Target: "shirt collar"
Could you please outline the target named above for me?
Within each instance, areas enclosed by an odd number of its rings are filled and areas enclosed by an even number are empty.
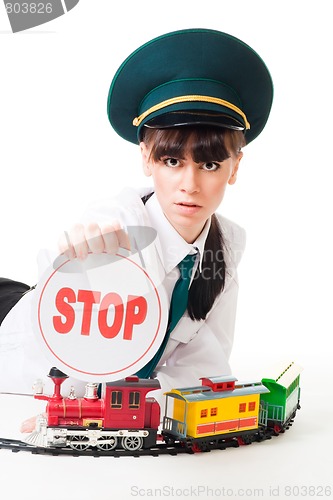
[[[195,264],[199,266],[200,273],[202,270],[202,262],[204,249],[211,222],[210,217],[207,221],[202,231],[196,240],[191,244],[187,243],[173,227],[164,214],[155,194],[150,197],[145,206],[147,210],[151,225],[158,233],[160,245],[158,249],[166,273],[169,273],[173,269],[189,254],[199,253]]]

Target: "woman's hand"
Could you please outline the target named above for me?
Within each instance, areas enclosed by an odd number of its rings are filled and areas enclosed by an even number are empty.
[[[75,224],[69,232],[65,232],[59,239],[59,249],[60,253],[64,254],[71,260],[75,258],[83,260],[91,253],[99,254],[104,252],[110,254],[117,254],[119,247],[130,250],[130,243],[128,235],[121,227],[118,221],[104,226],[100,226],[96,223],[90,223],[89,225]]]
[[[29,433],[33,432],[36,428],[37,419],[41,416],[39,415],[30,418],[24,421],[21,425],[20,432],[23,433]],[[45,412],[42,416],[46,418],[46,413]]]

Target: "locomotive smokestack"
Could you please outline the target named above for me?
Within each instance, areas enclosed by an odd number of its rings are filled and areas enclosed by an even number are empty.
[[[52,367],[48,375],[52,380],[54,384],[54,393],[52,397],[52,399],[62,399],[62,396],[60,390],[61,384],[69,377],[55,367]]]

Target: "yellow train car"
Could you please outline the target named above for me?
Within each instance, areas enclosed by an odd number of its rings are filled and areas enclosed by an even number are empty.
[[[237,379],[233,377],[210,377],[201,379],[203,385],[198,387],[174,389],[166,394],[166,407],[163,425],[165,430],[169,437],[182,438],[199,438],[217,435],[225,435],[257,429],[259,425],[260,395],[270,391],[260,382],[240,383],[236,385]],[[168,416],[171,409],[172,416]]]

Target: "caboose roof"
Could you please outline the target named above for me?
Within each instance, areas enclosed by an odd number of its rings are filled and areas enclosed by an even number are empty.
[[[167,396],[175,398],[184,400],[190,403],[193,402],[223,399],[226,398],[241,396],[246,395],[266,393],[270,392],[266,387],[259,382],[242,386],[238,386],[233,390],[229,391],[217,392],[213,391],[210,387],[206,386],[191,387],[187,388],[179,389],[175,389],[169,392],[165,393]]]
[[[271,381],[276,383],[285,388],[288,388],[300,374],[303,368],[293,362],[292,363],[283,365],[283,368],[281,368],[272,373],[270,377],[264,378],[263,377],[263,381],[267,380],[271,380]]]

